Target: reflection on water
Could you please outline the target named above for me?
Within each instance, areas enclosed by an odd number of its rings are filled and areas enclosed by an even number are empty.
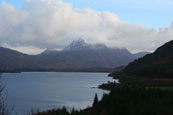
[[[15,110],[18,114],[23,114],[28,112],[32,109],[37,109],[44,110],[62,107],[64,105],[69,109],[73,108],[80,109],[86,108],[88,105],[92,105],[95,93],[97,93],[100,100],[101,98],[103,93],[107,93],[109,92],[105,91],[92,87],[96,87],[100,84],[105,83],[108,81],[113,81],[113,79],[109,77],[107,77],[107,73],[77,73],[73,72],[69,73],[63,72],[25,72],[23,73],[6,73],[2,74],[3,84],[4,86],[5,84],[5,91],[7,95],[7,99],[10,106],[13,105]]]

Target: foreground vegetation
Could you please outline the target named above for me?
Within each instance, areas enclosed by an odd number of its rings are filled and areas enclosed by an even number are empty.
[[[173,115],[173,90],[168,90],[157,88],[132,88],[124,87],[118,88],[118,87],[113,89],[110,93],[111,94],[105,94],[100,102],[96,101],[96,97],[93,104],[93,106],[84,110],[78,111],[72,110],[72,113],[68,112],[65,108],[61,109],[48,111],[44,112],[39,112],[35,114],[38,115]]]
[[[132,76],[130,77],[136,76],[141,77],[156,78],[160,77],[161,78],[167,77],[172,78],[173,74],[173,40],[171,40],[160,47],[156,49],[156,51],[154,53],[150,54],[147,55],[142,58],[140,58],[128,64],[126,68],[122,71],[118,73],[115,72],[116,76],[121,76],[119,77],[126,76]]]

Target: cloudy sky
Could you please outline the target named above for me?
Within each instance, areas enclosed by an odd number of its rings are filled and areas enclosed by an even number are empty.
[[[25,53],[32,54],[36,54],[48,48],[53,49],[62,49],[67,45],[74,40],[82,38],[87,42],[92,44],[99,43],[103,43],[110,47],[125,47],[129,49],[133,53],[141,51],[153,51],[159,46],[168,41],[173,39],[173,22],[171,25],[171,21],[173,21],[173,0],[147,0],[143,1],[135,0],[128,0],[124,1],[120,0],[0,0],[0,46],[11,48]]]

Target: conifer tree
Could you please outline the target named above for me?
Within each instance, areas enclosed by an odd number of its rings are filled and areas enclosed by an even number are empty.
[[[94,99],[93,106],[93,107],[97,105],[98,103],[98,97],[96,92]]]

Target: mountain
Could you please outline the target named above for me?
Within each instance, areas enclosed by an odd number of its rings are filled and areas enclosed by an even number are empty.
[[[92,46],[90,44],[84,43],[86,42],[82,39],[77,39],[79,40],[72,41],[72,43],[68,45],[68,46],[63,49],[66,50],[75,50],[73,51],[78,50],[83,50],[90,49]]]
[[[79,70],[91,68],[111,68],[118,67],[123,65],[127,65],[130,61],[134,60],[134,58],[132,54],[126,49],[113,48],[109,48],[106,46],[102,44],[96,44],[94,45],[88,44],[83,40],[79,39],[79,40],[74,41],[66,47],[61,51],[50,51],[49,53],[46,51],[48,55],[44,55],[46,53],[44,52],[38,56],[40,59],[41,63],[45,66],[49,66],[51,69],[56,70],[69,70],[67,69],[75,70]]]
[[[74,41],[62,50],[61,51],[48,49],[38,55],[29,55],[18,52],[17,51],[6,48],[0,47],[0,70],[3,71],[98,71],[102,71],[106,70],[106,72],[108,68],[114,68],[126,65],[135,59],[135,56],[128,51],[127,49],[123,48],[122,49],[118,48],[108,48],[106,45],[102,44],[89,44],[84,41],[84,40],[80,39],[75,41]]]
[[[71,41],[73,42],[63,49],[66,51],[68,50],[69,51],[74,51],[85,50],[89,50],[93,49],[91,50],[98,49],[107,49],[107,46],[103,44],[93,44],[95,45],[87,44],[83,39],[79,39],[77,40]]]
[[[122,72],[122,74],[130,76],[137,76],[154,77],[172,77],[173,75],[173,40],[171,41],[166,43],[162,46],[157,49],[154,53],[150,54],[147,55],[142,58],[138,59],[133,62],[129,64],[128,65]]]
[[[0,47],[0,71],[13,71],[26,70],[24,69],[31,70],[36,70],[43,69],[43,67],[42,66],[38,64],[36,60],[33,60],[33,56],[28,55],[18,52],[17,51],[6,48]]]

